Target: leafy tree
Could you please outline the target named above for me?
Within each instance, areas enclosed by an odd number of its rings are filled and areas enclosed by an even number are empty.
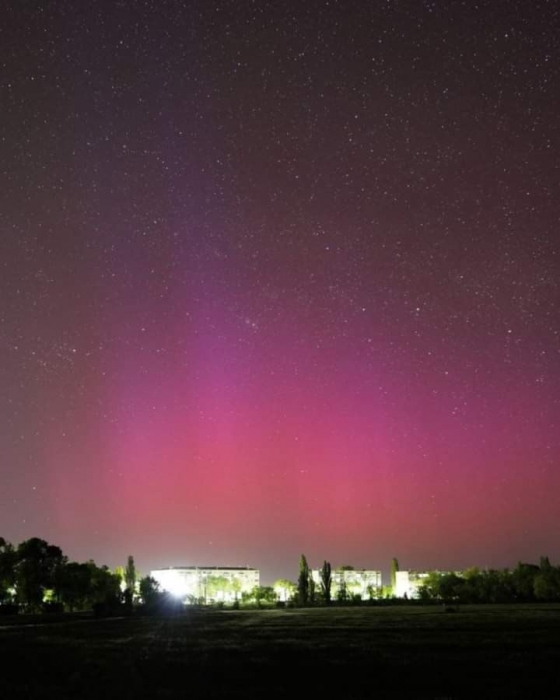
[[[54,589],[57,571],[66,562],[66,558],[59,547],[50,544],[40,538],[32,538],[18,545],[16,556],[16,587],[18,600],[31,609],[36,609],[41,605],[46,589]]]
[[[121,566],[116,566],[113,573],[118,577],[122,587],[125,581],[125,567]]]
[[[15,576],[16,552],[13,546],[3,538],[0,537],[0,604],[11,600],[12,596],[12,592],[16,581]]]
[[[534,591],[535,597],[539,600],[552,602],[560,600],[560,567],[554,567],[550,566],[540,567],[540,571],[536,575],[534,579]]]
[[[309,584],[310,570],[305,556],[301,554],[300,563],[300,568],[298,580],[298,600],[301,605],[306,606],[309,602]]]
[[[350,571],[354,571],[355,569],[355,567],[351,565],[343,565],[338,567],[337,567],[336,571],[339,572]]]
[[[225,594],[232,588],[229,580],[226,576],[211,575],[206,578],[206,594],[211,599],[216,599],[220,593]]]
[[[220,578],[219,587],[220,592],[223,594],[223,597],[229,598],[234,589],[233,582],[232,578],[226,576],[222,576],[218,578]]]
[[[146,576],[141,578],[139,582],[139,591],[143,599],[144,598],[149,598],[151,595],[160,591],[160,585],[158,581],[154,578],[150,576]]]
[[[158,601],[161,594],[160,590],[160,586],[157,580],[150,576],[144,576],[139,583],[139,589],[140,595],[144,603],[149,606]]]
[[[324,599],[326,604],[330,604],[331,600],[332,572],[331,568],[331,564],[325,560],[322,567],[320,571],[321,586]]]
[[[98,604],[106,604],[117,605],[120,601],[121,596],[119,576],[110,572],[107,566],[99,567],[91,560],[85,563],[67,562],[58,569],[55,579],[55,589],[57,599],[64,603],[70,610],[83,610],[91,608]]]
[[[273,587],[277,595],[278,599],[282,601],[286,601],[292,598],[297,589],[296,584],[286,579],[280,579],[275,582]]]
[[[439,593],[438,597],[447,603],[454,602],[460,602],[462,597],[462,588],[465,580],[454,573],[440,575],[439,584]]]
[[[477,567],[470,567],[463,572],[463,582],[461,590],[461,602],[468,603],[477,603],[482,602],[482,587],[483,575]]]
[[[515,595],[515,599],[520,602],[530,602],[535,599],[534,582],[536,576],[540,570],[538,566],[530,564],[519,562],[517,566],[512,573],[512,579]]]
[[[477,568],[466,569],[461,575],[433,572],[425,579],[422,587],[419,592],[422,599],[427,600],[433,600],[454,601],[468,603],[505,603],[519,601],[529,601],[540,596],[544,599],[548,599],[552,589],[545,586],[545,580],[549,581],[546,573],[532,565],[520,563],[513,572],[507,569],[499,570],[492,569],[480,572]],[[551,572],[555,571],[552,566]]]
[[[263,604],[273,605],[277,600],[277,595],[272,586],[256,586],[252,592],[252,596],[259,606]]]
[[[507,603],[514,599],[514,594],[512,578],[510,573],[507,569],[501,570],[490,569],[484,573],[482,578],[483,590],[483,601],[491,603]]]
[[[247,603],[256,603],[260,608],[262,604],[271,605],[277,601],[277,595],[272,586],[255,586],[249,591],[242,592],[242,600]]]
[[[436,600],[441,598],[440,585],[442,574],[438,572],[429,572],[429,574],[423,579],[422,584],[419,589],[419,595],[422,600]]]
[[[242,588],[242,584],[238,576],[233,576],[230,581],[230,588],[234,595],[235,601],[238,601],[239,597]]]
[[[92,578],[92,585],[91,600],[95,603],[103,603],[120,601],[121,596],[121,581],[118,575],[111,572],[107,566],[98,567],[92,560],[86,563],[90,567]]]
[[[378,590],[378,596],[385,599],[391,598],[393,596],[393,592],[391,586],[382,585]]]
[[[309,603],[313,605],[316,600],[316,586],[315,581],[312,574],[312,571],[309,572],[308,591],[308,597]]]
[[[72,611],[85,609],[88,605],[92,603],[93,581],[93,573],[91,565],[72,562],[63,564],[58,570],[56,576],[55,586],[59,599]]]
[[[336,598],[338,602],[344,603],[348,601],[349,597],[347,585],[345,578],[341,578],[338,587],[336,594]]]
[[[399,564],[397,558],[392,558],[391,563],[390,575],[391,581],[391,586],[393,595],[397,594],[396,593],[396,575],[399,570]]]
[[[126,587],[129,591],[134,592],[137,578],[137,574],[133,556],[129,555],[127,561],[127,565],[124,572],[124,579]]]

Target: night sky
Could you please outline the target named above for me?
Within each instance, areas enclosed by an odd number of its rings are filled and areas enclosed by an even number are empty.
[[[141,572],[169,565],[248,565],[260,568],[263,582],[296,577],[299,558],[387,570],[394,555],[404,568],[506,567],[544,555],[560,560],[560,116],[560,7],[556,1],[241,0],[139,1],[12,0],[2,6],[0,31],[0,535],[15,543],[36,535],[58,545],[72,558],[117,566],[132,553]]]

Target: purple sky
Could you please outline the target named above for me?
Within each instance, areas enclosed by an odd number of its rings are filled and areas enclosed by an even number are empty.
[[[489,0],[485,2],[248,2],[14,2],[3,13],[0,38],[0,535],[15,543],[36,535],[60,546],[72,558],[117,566],[133,553],[141,572],[169,565],[250,565],[261,569],[262,581],[297,577],[298,558],[387,570],[394,555],[404,568],[507,566],[545,554],[560,560],[560,314],[559,79],[560,9],[556,2]]]

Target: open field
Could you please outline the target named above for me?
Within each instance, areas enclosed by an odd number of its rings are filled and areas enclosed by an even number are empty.
[[[77,619],[34,625],[0,623],[0,698],[97,698],[235,698],[299,698],[303,694],[333,698],[553,698],[559,698],[558,670],[560,666],[560,606],[466,606],[453,613],[444,613],[440,607],[372,607],[299,610],[193,611],[177,618]]]

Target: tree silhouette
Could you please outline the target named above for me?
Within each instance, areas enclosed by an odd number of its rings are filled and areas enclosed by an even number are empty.
[[[91,565],[70,562],[59,568],[56,578],[56,588],[59,599],[67,605],[70,611],[79,610],[86,608],[88,603],[92,604],[91,596],[92,592],[93,571]]]
[[[67,561],[61,549],[54,545],[50,545],[44,540],[37,538],[32,538],[21,543],[17,548],[15,570],[16,578],[17,599],[31,609],[37,609],[42,603],[46,590],[55,588],[57,570]]]
[[[396,595],[396,575],[399,570],[399,564],[397,558],[393,558],[391,561],[390,577],[391,583],[392,595]]]
[[[146,576],[139,581],[139,591],[144,604],[149,607],[155,605],[159,600],[161,596],[160,587],[159,583],[152,576]]]
[[[309,582],[310,570],[306,558],[302,553],[300,560],[300,568],[298,580],[298,599],[300,604],[304,606],[308,605],[309,601]]]
[[[126,587],[129,591],[134,592],[136,581],[137,575],[133,556],[129,555],[127,561],[127,565],[124,572],[124,579]]]
[[[331,595],[332,577],[331,564],[325,560],[323,565],[320,571],[321,585],[322,591],[326,604],[329,604],[331,601]]]
[[[0,537],[0,604],[11,599],[12,595],[11,592],[15,585],[15,574],[16,552],[13,546],[3,538]]]

